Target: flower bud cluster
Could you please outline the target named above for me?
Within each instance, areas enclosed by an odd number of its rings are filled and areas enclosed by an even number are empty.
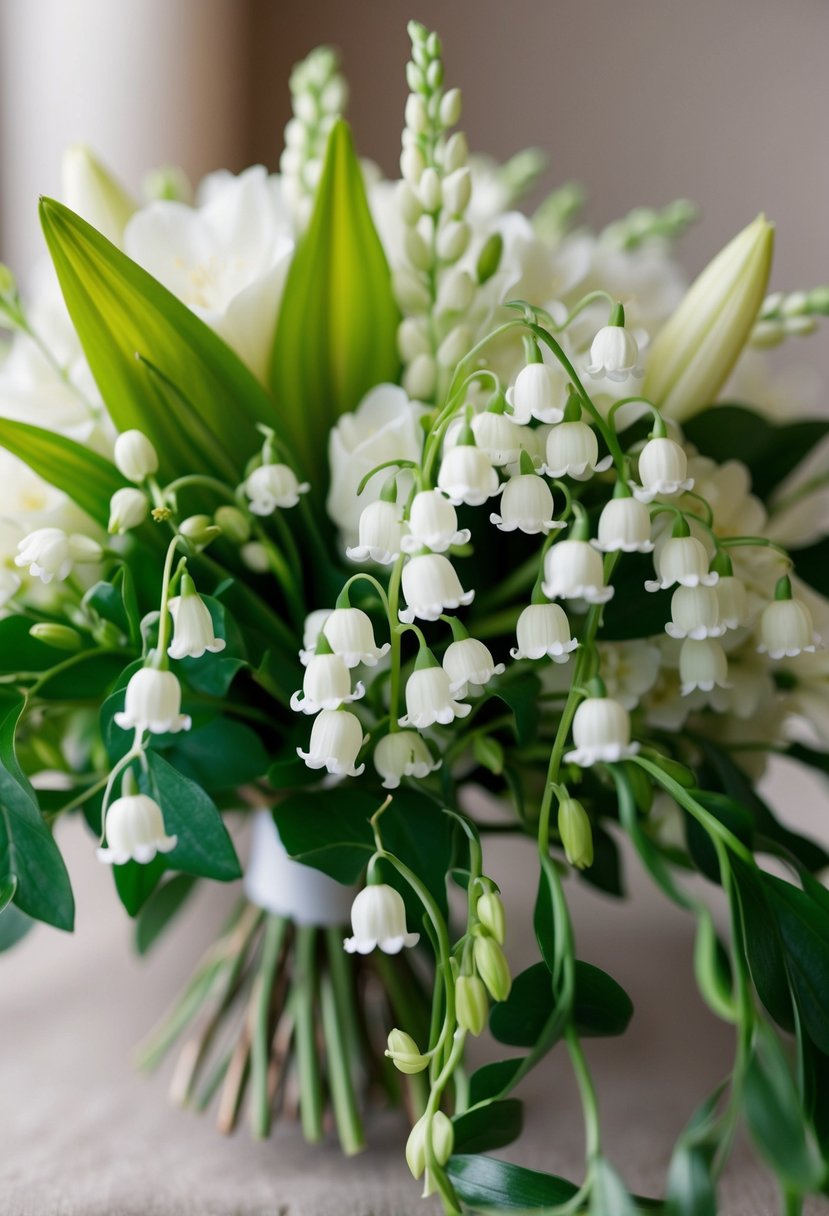
[[[293,213],[295,228],[302,229],[309,215],[313,196],[321,174],[327,138],[335,121],[344,111],[347,101],[347,84],[340,73],[337,53],[330,47],[322,46],[315,49],[292,70],[290,81],[293,115],[284,129],[285,147],[280,159],[281,186],[283,198]]]

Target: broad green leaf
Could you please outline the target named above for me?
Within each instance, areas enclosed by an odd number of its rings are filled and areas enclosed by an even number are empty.
[[[261,444],[255,422],[278,426],[279,420],[267,392],[230,348],[168,290],[77,215],[58,202],[45,197],[40,204],[41,222],[67,307],[106,406],[119,431],[137,427],[149,436],[159,452],[161,477],[201,471],[236,480]]]
[[[157,887],[149,897],[138,915],[135,926],[135,944],[138,954],[144,955],[158,939],[183,906],[195,888],[198,879],[188,874],[176,874]]]
[[[545,963],[541,962],[531,966],[514,978],[511,993],[506,1001],[493,1006],[490,1017],[490,1030],[497,1040],[510,1046],[531,1047],[535,1045],[555,1006],[551,977]],[[617,1036],[625,1032],[633,1012],[632,1002],[620,985],[606,973],[591,964],[578,960],[575,965],[574,1024],[580,1035],[587,1037]]]
[[[823,906],[804,891],[783,880],[764,874],[762,882],[776,919],[783,945],[788,973],[804,1029],[820,1050],[829,1054],[829,919]]]
[[[477,1069],[470,1078],[469,1089],[469,1106],[497,1097],[509,1089],[516,1074],[524,1061],[525,1057],[516,1057],[486,1064]]]
[[[17,886],[17,879],[14,874],[0,880],[0,914],[2,914],[10,904],[14,896]]]
[[[593,822],[592,829],[594,857],[592,865],[578,874],[581,880],[609,895],[621,898],[625,896],[625,891],[620,852],[615,840],[600,824]]]
[[[489,1102],[485,1105],[455,1116],[452,1120],[454,1132],[454,1146],[459,1153],[479,1153],[499,1148],[511,1143],[521,1134],[523,1122],[523,1105],[518,1099],[504,1099]]]
[[[102,652],[92,650],[73,655],[74,662],[56,670],[54,675],[45,677],[38,689],[38,698],[63,701],[91,700],[99,702],[107,697],[117,682],[130,656],[128,652]]]
[[[458,1155],[451,1158],[446,1169],[459,1197],[474,1211],[528,1210],[550,1208],[572,1199],[578,1188],[568,1180],[481,1155]]]
[[[340,413],[354,409],[370,387],[386,381],[396,382],[399,366],[395,337],[399,316],[392,292],[389,269],[367,205],[360,164],[355,154],[348,125],[341,120],[332,127],[311,221],[298,245],[286,280],[272,352],[270,384],[279,408],[280,430],[296,455],[305,474],[320,486],[326,481],[326,437]]]
[[[536,675],[530,674],[519,679],[508,681],[497,687],[494,696],[504,702],[514,715],[516,736],[518,743],[523,746],[531,743],[537,735],[540,712],[538,699],[541,691],[541,684]]]
[[[341,883],[357,883],[374,850],[369,820],[381,804],[379,798],[371,791],[345,785],[336,789],[315,790],[290,795],[275,806],[273,814],[283,844],[292,858],[321,870]]]
[[[180,773],[157,752],[151,750],[147,754],[152,789],[162,808],[167,832],[178,837],[177,846],[169,853],[164,855],[167,868],[228,882],[242,876],[236,852],[218,809],[201,787]]]
[[[132,860],[120,865],[113,865],[113,878],[118,895],[129,917],[136,917],[154,892],[166,868],[165,857],[159,854],[147,864],[140,864]]]
[[[191,779],[207,790],[229,790],[265,776],[268,769],[268,756],[258,735],[250,727],[231,719],[222,717],[172,737],[172,746],[164,752],[165,756],[181,774]]]
[[[668,1173],[665,1209],[665,1216],[717,1216],[716,1190],[711,1170],[710,1153],[704,1149],[687,1143],[681,1138],[673,1152]]]
[[[35,926],[35,921],[13,904],[8,904],[0,915],[0,953],[12,947],[26,935]]]
[[[732,869],[736,881],[742,915],[746,950],[752,980],[762,1003],[777,1023],[789,1032],[794,1030],[793,1008],[783,944],[777,920],[763,883],[757,873],[738,859],[732,858]]]
[[[636,1209],[634,1202],[617,1172],[606,1159],[600,1158],[594,1163],[590,1201],[590,1216],[635,1216]]]

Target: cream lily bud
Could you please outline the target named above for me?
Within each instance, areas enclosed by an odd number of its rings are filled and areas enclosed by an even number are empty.
[[[324,768],[331,775],[357,777],[365,770],[365,764],[356,765],[356,760],[364,741],[362,725],[355,715],[347,711],[322,709],[314,720],[308,751],[297,748],[297,753],[309,768],[316,770]]]
[[[512,984],[508,962],[501,947],[494,937],[481,935],[474,938],[473,953],[476,968],[487,990],[494,1001],[505,1001],[509,995]]]
[[[730,687],[727,679],[728,669],[727,657],[720,643],[711,639],[696,640],[687,638],[681,646],[679,658],[679,671],[681,690],[681,695],[686,696],[696,690],[711,692],[715,687],[726,688]]]
[[[383,787],[387,789],[397,789],[400,785],[403,777],[424,778],[441,767],[441,760],[434,761],[426,741],[414,730],[397,730],[383,737],[376,745],[373,758],[375,769],[381,777]]]
[[[244,545],[250,538],[251,528],[250,521],[244,512],[237,507],[226,505],[220,507],[216,510],[214,518],[216,526],[220,528],[223,535],[234,544]]]
[[[317,653],[310,660],[306,668],[302,690],[292,693],[290,704],[292,711],[315,715],[321,710],[335,710],[345,703],[350,703],[362,697],[365,691],[363,683],[358,681],[352,693],[350,671],[341,655],[330,653]]]
[[[372,561],[382,565],[390,565],[399,557],[401,550],[401,543],[405,526],[401,518],[401,509],[396,503],[385,501],[381,499],[365,507],[360,515],[358,545],[346,548],[346,554],[351,560],[363,562]]]
[[[641,377],[643,373],[641,368],[637,366],[638,354],[638,345],[633,335],[624,325],[624,313],[621,305],[617,305],[611,323],[599,330],[592,342],[590,353],[590,361],[586,369],[589,375],[597,379],[606,378],[615,382],[622,382],[630,376]]]
[[[423,212],[423,207],[416,191],[405,181],[401,180],[398,184],[397,191],[397,199],[400,215],[405,225],[412,227],[417,223]]]
[[[423,620],[436,621],[445,612],[471,603],[474,597],[474,591],[464,591],[454,567],[447,558],[439,554],[423,554],[411,558],[404,567],[402,575],[402,590],[408,607],[399,611],[400,620],[411,624],[416,617]]]
[[[521,369],[513,386],[507,390],[507,400],[512,409],[512,414],[508,416],[514,424],[524,425],[534,418],[545,424],[559,423],[563,419],[567,396],[567,383],[563,375],[555,368],[540,362],[528,363]]]
[[[577,800],[566,796],[560,800],[558,815],[558,830],[567,860],[576,869],[587,869],[593,863],[593,840],[590,820],[582,804]]]
[[[307,666],[311,658],[315,655],[325,624],[335,610],[324,608],[314,610],[306,616],[303,627],[303,647],[298,654],[303,665]]]
[[[122,433],[117,437],[114,447],[114,463],[125,478],[140,485],[146,478],[155,474],[158,469],[158,455],[151,441],[140,430],[132,429]]]
[[[478,1037],[486,1027],[489,1013],[489,998],[483,981],[476,975],[460,976],[456,980],[455,993],[456,1013],[458,1025],[460,1029]]]
[[[440,122],[445,129],[457,124],[461,117],[462,105],[461,89],[453,88],[446,92],[441,100],[440,109]]]
[[[614,587],[605,585],[601,554],[586,541],[576,539],[559,541],[548,550],[544,559],[544,580],[541,588],[548,599],[579,599],[591,603],[605,603],[611,599],[614,593]]]
[[[329,613],[322,627],[325,636],[334,653],[342,656],[349,668],[357,667],[360,663],[373,667],[389,652],[390,644],[386,643],[378,647],[375,641],[373,626],[369,617],[359,608],[336,608]]]
[[[462,220],[452,220],[439,231],[437,236],[436,245],[438,256],[442,262],[450,264],[459,261],[468,246],[471,235],[471,229],[468,223]]]
[[[727,629],[735,629],[747,623],[749,616],[748,596],[745,585],[740,578],[730,574],[725,576],[721,574],[715,588],[718,597],[720,618]]]
[[[250,509],[253,514],[264,516],[272,514],[275,509],[289,509],[297,505],[300,495],[307,493],[310,488],[309,483],[300,483],[292,469],[288,465],[276,463],[263,465],[253,471],[244,483],[244,491],[250,502]]]
[[[556,478],[568,476],[576,480],[587,480],[596,472],[602,472],[609,468],[612,462],[611,455],[599,459],[597,438],[592,428],[582,421],[566,421],[554,426],[547,437],[545,474]]]
[[[472,189],[472,182],[469,168],[465,166],[454,171],[445,178],[443,185],[443,200],[446,213],[457,216],[461,215],[466,209],[470,202]]]
[[[558,604],[530,604],[522,610],[516,626],[517,646],[510,651],[511,658],[537,660],[547,656],[557,663],[567,662],[570,654],[578,646],[578,642],[571,638],[569,620],[563,609]]]
[[[766,606],[760,620],[760,642],[757,648],[759,652],[768,654],[771,659],[776,660],[786,657],[794,657],[802,652],[814,652],[820,641],[819,635],[815,633],[811,612],[805,602],[792,596],[791,585],[787,576],[778,581],[773,601]]]
[[[669,320],[656,337],[649,351],[643,395],[656,404],[666,416],[683,421],[713,403],[748,340],[765,295],[772,261],[774,234],[773,226],[761,215],[733,239],[701,273]]]
[[[519,460],[521,451],[519,432],[506,414],[489,409],[473,417],[471,427],[478,449],[484,452],[490,464],[496,467],[503,467]]]
[[[59,528],[44,528],[35,530],[18,543],[18,552],[15,558],[15,566],[28,569],[30,574],[48,585],[52,580],[63,581],[71,574],[75,564],[94,563],[101,560],[102,550],[98,543],[80,534],[67,534]]]
[[[437,723],[447,725],[457,718],[465,718],[471,711],[471,706],[456,700],[453,695],[449,676],[442,667],[436,665],[415,669],[407,680],[405,692],[407,713],[399,719],[400,726],[412,726],[422,730]]]
[[[416,355],[404,372],[403,381],[403,387],[410,398],[416,400],[428,400],[433,394],[437,380],[437,365],[435,359],[429,353],[422,353]]]
[[[427,1170],[426,1142],[429,1125],[429,1117],[427,1113],[417,1121],[409,1134],[405,1151],[406,1160],[413,1177],[417,1180],[421,1178]],[[443,1166],[450,1159],[454,1145],[454,1134],[452,1122],[443,1112],[438,1110],[431,1118],[431,1140],[433,1153],[438,1164]]]
[[[166,835],[162,811],[158,803],[147,795],[138,793],[117,798],[108,808],[105,819],[105,837],[108,845],[97,849],[97,859],[109,864],[121,865],[131,860],[143,864],[152,861],[157,853],[169,853],[177,845],[177,837]]]
[[[443,668],[449,677],[452,694],[462,697],[466,696],[470,687],[480,690],[495,676],[503,673],[506,666],[502,663],[496,664],[487,646],[476,638],[468,637],[451,642],[443,657]]]
[[[659,436],[648,441],[640,453],[638,462],[639,474],[642,485],[634,488],[634,494],[639,501],[647,504],[659,495],[672,496],[691,490],[694,485],[694,478],[687,478],[687,458],[684,450],[678,443],[664,436]]]
[[[107,532],[113,535],[122,533],[139,526],[146,520],[149,510],[149,502],[146,495],[141,490],[131,487],[125,487],[115,492],[110,501],[110,514]]]
[[[444,452],[438,476],[438,488],[443,491],[454,506],[465,504],[475,506],[480,505],[499,491],[498,475],[485,452],[473,444],[461,442],[456,446]]]
[[[598,536],[589,543],[602,552],[651,552],[654,547],[651,537],[651,524],[650,513],[645,505],[632,496],[611,498],[602,509],[598,524]]]
[[[82,642],[81,636],[75,629],[70,626],[54,622],[40,622],[30,626],[29,635],[33,638],[56,649],[71,652],[75,652],[80,649]]]
[[[64,154],[62,165],[62,198],[67,205],[116,245],[120,245],[126,225],[137,208],[137,204],[130,195],[86,146],[78,144],[68,148]]]
[[[552,492],[544,479],[532,472],[511,477],[503,486],[501,500],[501,513],[491,513],[490,520],[500,531],[510,532],[517,529],[529,535],[544,533],[564,527],[564,522],[553,520],[554,502]]]
[[[397,954],[405,947],[411,948],[419,942],[420,934],[407,931],[405,907],[402,897],[393,887],[383,883],[369,885],[357,894],[352,905],[351,918],[353,936],[344,941],[344,947],[347,953],[368,954],[378,947],[386,954]]]
[[[133,674],[127,685],[124,710],[114,714],[115,724],[124,730],[149,731],[154,734],[175,733],[189,729],[191,724],[190,717],[181,713],[181,685],[173,673],[150,667],[143,667]]]
[[[470,539],[469,529],[458,530],[456,509],[440,490],[425,490],[415,495],[410,508],[409,533],[402,537],[401,546],[404,552],[414,552],[424,547],[441,554],[454,545],[462,545]]]
[[[506,933],[504,905],[499,895],[494,890],[481,895],[477,901],[475,911],[479,920],[500,945],[504,945]]]
[[[704,585],[694,586],[680,586],[673,593],[671,603],[672,620],[666,624],[665,628],[670,637],[677,639],[690,638],[696,640],[721,637],[726,628],[720,619],[720,604],[716,588]]]
[[[671,536],[655,554],[655,567],[659,578],[645,581],[645,589],[650,592],[666,589],[676,584],[687,587],[706,586],[714,586],[718,581],[718,573],[709,570],[709,557],[704,545],[693,536]]]
[[[455,132],[447,142],[443,154],[443,169],[446,174],[453,172],[467,163],[469,156],[469,152],[466,138],[463,132]]]
[[[639,744],[630,742],[630,717],[628,711],[617,701],[611,698],[592,697],[581,701],[574,717],[572,729],[574,748],[565,755],[565,760],[586,767],[599,762],[615,762],[634,755],[639,751]]]
[[[404,1074],[411,1075],[421,1072],[428,1067],[430,1058],[422,1054],[412,1037],[402,1030],[395,1028],[388,1034],[387,1045],[384,1055],[391,1060],[397,1069]]]
[[[174,638],[168,649],[169,656],[177,660],[185,658],[201,658],[206,652],[219,653],[225,649],[226,643],[224,639],[216,637],[212,618],[209,609],[197,592],[191,577],[186,572],[182,578],[182,594],[169,600],[169,610],[174,622]]]

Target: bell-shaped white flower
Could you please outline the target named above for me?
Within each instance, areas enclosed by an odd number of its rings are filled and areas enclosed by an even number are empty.
[[[181,685],[173,673],[150,667],[143,667],[131,676],[126,689],[124,710],[114,714],[115,724],[124,730],[149,731],[155,734],[179,732],[190,728],[191,718],[181,713]]]
[[[457,528],[457,514],[454,506],[440,490],[425,490],[416,494],[411,504],[408,524],[409,530],[402,538],[401,546],[404,552],[415,552],[424,547],[436,553],[443,553],[452,546],[465,544],[470,538],[470,530]]]
[[[757,648],[760,653],[767,653],[772,660],[794,657],[803,652],[814,652],[820,641],[819,635],[815,632],[812,615],[806,603],[800,599],[792,597],[789,579],[785,577],[779,581],[775,599],[765,607],[760,619],[760,641]]]
[[[544,580],[541,588],[548,599],[577,599],[596,604],[609,602],[614,593],[614,587],[605,585],[602,557],[586,540],[566,539],[557,542],[547,551],[544,561]]]
[[[544,533],[564,527],[564,522],[553,520],[554,502],[552,492],[544,479],[534,473],[519,473],[504,484],[501,497],[501,512],[490,514],[490,521],[501,531],[510,532],[517,529],[529,535]]]
[[[293,693],[290,702],[292,711],[313,715],[321,710],[335,710],[345,703],[350,703],[362,697],[365,691],[363,683],[359,681],[352,692],[349,668],[342,656],[332,653],[317,653],[310,659],[305,672],[302,689]]]
[[[29,570],[30,575],[40,578],[43,583],[48,584],[54,579],[63,582],[71,573],[76,564],[100,562],[102,555],[101,547],[97,542],[79,534],[68,534],[56,526],[36,529],[18,543],[15,565]]]
[[[405,526],[402,521],[400,507],[395,503],[380,499],[367,505],[360,516],[358,545],[346,548],[346,554],[351,560],[363,562],[371,561],[384,565],[392,564],[399,556]]]
[[[474,506],[480,505],[499,491],[498,475],[485,452],[473,444],[463,441],[443,453],[437,481],[438,488],[446,494],[450,502],[456,506],[463,504]]]
[[[136,429],[131,429],[118,435],[115,442],[113,458],[117,468],[126,479],[140,485],[147,477],[154,475],[158,469],[158,457],[155,447],[144,433]]]
[[[399,719],[400,726],[412,726],[422,730],[434,724],[448,725],[456,718],[465,718],[471,711],[471,706],[457,701],[453,695],[449,676],[446,671],[436,664],[427,666],[417,666],[407,680],[405,692],[407,713]]]
[[[455,639],[448,647],[443,657],[443,668],[449,677],[451,692],[455,695],[462,697],[466,696],[470,686],[476,689],[482,688],[495,676],[503,673],[506,666],[502,663],[496,664],[490,651],[484,643],[473,637]]]
[[[726,575],[721,574],[715,588],[718,597],[720,618],[727,629],[736,629],[746,624],[750,614],[746,587],[742,579],[732,574]]]
[[[567,662],[572,651],[577,648],[579,642],[571,637],[569,620],[563,609],[557,604],[530,604],[521,611],[516,628],[517,646],[510,651],[512,658],[537,660],[547,656],[557,663]]]
[[[371,884],[356,895],[352,906],[351,917],[353,937],[344,940],[344,947],[347,953],[368,954],[378,947],[386,954],[397,954],[405,947],[414,947],[419,940],[419,934],[407,932],[405,905],[401,895],[388,884]]]
[[[314,721],[307,753],[298,747],[297,753],[311,770],[326,769],[330,775],[358,777],[365,769],[365,764],[356,765],[356,760],[364,741],[363,728],[358,718],[350,711],[322,709]]]
[[[124,487],[113,494],[110,501],[110,515],[107,530],[110,535],[121,534],[141,525],[146,520],[149,510],[149,500],[142,490],[132,487]]]
[[[553,427],[547,436],[546,463],[542,471],[552,477],[568,476],[576,480],[588,480],[595,472],[602,472],[609,468],[612,462],[611,455],[599,459],[597,436],[590,426],[581,421],[564,421]]]
[[[464,591],[457,574],[449,559],[439,554],[421,554],[410,559],[404,567],[402,575],[402,590],[408,607],[399,611],[400,620],[411,624],[415,618],[430,621],[438,620],[443,613],[471,603],[475,594],[473,590]]]
[[[310,489],[309,483],[299,483],[295,473],[289,466],[279,463],[269,463],[259,467],[249,475],[244,484],[244,491],[250,503],[251,513],[261,516],[271,515],[276,509],[289,509],[297,505],[300,496]]]
[[[426,741],[414,730],[398,730],[385,735],[376,745],[373,758],[375,769],[382,779],[382,786],[387,789],[397,789],[403,777],[412,777],[423,779],[442,765],[440,760],[434,761]]]
[[[695,640],[720,637],[725,633],[726,626],[721,622],[719,600],[716,588],[704,585],[692,586],[680,586],[673,593],[671,601],[672,620],[666,624],[665,628],[670,637],[677,639],[691,638]]]
[[[683,697],[695,691],[711,692],[716,688],[728,688],[728,663],[726,654],[719,642],[710,638],[696,640],[687,637],[680,648],[679,661],[680,690]]]
[[[378,647],[375,640],[372,622],[365,612],[360,609],[350,607],[333,609],[329,614],[322,625],[322,630],[333,652],[342,656],[347,666],[352,669],[362,663],[373,668],[388,652],[391,644],[386,643]]]
[[[715,586],[720,576],[714,571],[709,570],[709,556],[704,546],[695,536],[671,536],[655,554],[655,565],[658,579],[645,581],[645,589],[650,592],[666,589],[676,584],[687,587],[706,586]]]
[[[206,652],[218,653],[225,649],[226,641],[215,636],[213,621],[208,607],[197,593],[195,585],[186,572],[182,578],[182,594],[171,599],[168,606],[174,622],[174,638],[168,649],[169,656],[174,659],[199,658]]]
[[[574,748],[564,755],[565,760],[586,767],[599,762],[615,762],[634,755],[639,751],[639,744],[630,740],[630,717],[628,711],[615,699],[603,697],[590,697],[580,703],[573,719],[572,731]]]
[[[157,802],[147,795],[137,793],[123,796],[113,801],[106,812],[105,827],[106,846],[97,849],[98,860],[110,864],[121,865],[131,860],[143,864],[152,861],[157,853],[168,853],[177,845],[177,837],[166,834],[162,811]]]
[[[599,517],[597,537],[590,542],[600,552],[651,552],[654,547],[651,537],[651,523],[650,514],[646,506],[635,498],[630,496],[611,498],[605,505]]]
[[[326,622],[334,610],[326,608],[314,610],[306,616],[303,627],[303,646],[298,655],[303,665],[307,666],[311,659],[315,655],[318,643]]]
[[[641,377],[644,373],[637,363],[639,351],[637,341],[631,332],[625,328],[623,308],[617,304],[610,324],[599,330],[591,343],[590,360],[586,370],[594,378],[606,378],[612,381],[621,382],[630,376]]]
[[[521,450],[520,441],[520,434],[506,414],[492,410],[487,410],[474,416],[470,424],[478,449],[483,451],[491,465],[499,468],[513,463],[519,459]]]
[[[655,437],[647,442],[639,455],[638,466],[641,485],[633,487],[634,496],[644,503],[649,503],[658,496],[674,496],[691,490],[694,485],[694,479],[687,476],[687,456],[680,444],[663,435]]]
[[[512,409],[511,420],[514,424],[525,425],[533,418],[548,424],[560,422],[563,418],[567,395],[567,381],[557,369],[541,362],[533,362],[521,369],[513,386],[507,390],[507,400]]]

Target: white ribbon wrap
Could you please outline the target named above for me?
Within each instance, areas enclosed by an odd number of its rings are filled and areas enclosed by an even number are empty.
[[[253,903],[269,912],[289,917],[297,924],[323,926],[348,925],[356,889],[339,883],[320,871],[291,860],[281,841],[271,813],[265,809],[254,814],[249,860],[244,881],[247,897]]]

